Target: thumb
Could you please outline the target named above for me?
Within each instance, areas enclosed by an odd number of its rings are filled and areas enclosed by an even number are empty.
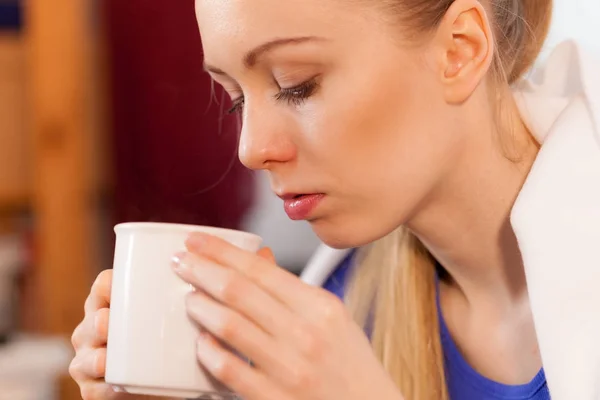
[[[276,263],[275,257],[273,252],[269,247],[265,247],[258,250],[257,254],[264,259],[270,261],[274,263]]]

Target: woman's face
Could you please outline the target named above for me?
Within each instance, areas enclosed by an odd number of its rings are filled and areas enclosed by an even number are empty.
[[[436,186],[460,155],[462,137],[452,118],[451,107],[444,100],[440,79],[441,74],[433,56],[433,43],[407,45],[400,41],[401,27],[393,26],[380,10],[348,0],[197,0],[196,5],[207,67],[213,78],[229,93],[243,120],[239,151],[240,160],[251,169],[268,171],[273,191],[285,200],[286,210],[291,218],[308,220],[322,240],[334,247],[358,246],[382,237],[410,219],[433,196]]]

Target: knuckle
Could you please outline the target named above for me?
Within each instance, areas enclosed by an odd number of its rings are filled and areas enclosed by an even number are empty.
[[[76,327],[70,339],[72,347],[76,350],[79,346],[79,342],[78,335],[79,326],[77,327]]]
[[[94,316],[94,334],[97,340],[101,341],[105,341],[108,331],[108,326],[110,311],[108,308],[104,308],[97,311]]]
[[[264,266],[265,260],[256,256],[252,260],[248,265],[244,272],[251,280],[256,281],[262,276],[263,266]]]
[[[245,284],[244,280],[237,274],[233,273],[229,273],[222,285],[220,289],[220,299],[225,303],[230,305],[234,305],[238,303],[242,297]]]
[[[97,281],[98,281],[102,283],[110,283],[111,279],[112,281],[113,270],[111,269],[105,269],[98,274]]]
[[[325,347],[319,331],[315,328],[310,327],[306,327],[301,330],[299,344],[300,345],[302,354],[309,360],[315,360],[322,354]]]
[[[315,385],[315,379],[314,374],[311,373],[310,370],[304,367],[296,367],[291,374],[292,378],[291,383],[292,388],[296,391],[310,391]]]
[[[104,270],[97,275],[92,285],[91,290],[92,293],[96,292],[106,278],[105,279],[106,274],[106,270]]]
[[[100,400],[100,395],[99,397],[98,391],[95,385],[89,384],[87,385],[82,385],[80,388],[81,396],[83,400]]]
[[[99,273],[94,282],[92,288],[91,292],[97,295],[102,295],[106,293],[109,289],[112,281],[112,270],[108,269],[110,270],[105,270]]]
[[[95,294],[94,296],[93,288],[92,290],[86,299],[84,303],[84,310],[86,311],[90,310],[94,308],[94,300]]]
[[[213,366],[211,370],[211,374],[220,381],[226,384],[235,380],[237,375],[236,368],[235,364],[231,360],[227,358],[223,358],[216,362]]]
[[[68,369],[69,374],[73,379],[77,381],[79,376],[80,376],[80,371],[79,362],[76,356],[71,362]]]
[[[222,339],[226,341],[230,341],[234,339],[238,332],[240,323],[238,318],[232,311],[223,316],[220,322],[216,328],[218,336]]]
[[[340,299],[333,295],[327,293],[323,298],[321,303],[320,310],[320,315],[321,323],[328,325],[334,324],[342,320],[346,313],[346,309],[343,303]]]
[[[75,350],[79,349],[82,343],[83,332],[84,328],[83,326],[83,322],[82,321],[75,329],[71,337],[71,342],[72,346]]]
[[[105,349],[99,349],[93,352],[91,363],[91,371],[94,377],[100,377],[104,376],[105,366]]]

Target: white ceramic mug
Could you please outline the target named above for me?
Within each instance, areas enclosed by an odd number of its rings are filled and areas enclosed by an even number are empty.
[[[224,388],[207,375],[197,362],[195,345],[199,329],[190,321],[185,308],[185,296],[193,289],[177,276],[170,266],[173,255],[186,249],[184,243],[191,232],[203,232],[211,234],[249,251],[258,251],[261,241],[261,237],[245,232],[216,228],[186,225],[157,223],[128,223],[115,226],[116,236],[107,351],[106,381],[118,390],[130,393],[185,398],[196,398],[206,394],[227,393]]]

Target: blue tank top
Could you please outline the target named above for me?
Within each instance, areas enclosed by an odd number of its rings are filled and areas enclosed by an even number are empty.
[[[441,333],[441,340],[444,352],[448,388],[451,400],[550,400],[550,397],[543,368],[529,383],[522,385],[505,385],[493,381],[476,372],[463,357],[451,336],[440,310],[438,301],[438,311]],[[355,252],[351,252],[342,262],[326,282],[323,287],[340,298],[343,298],[345,285],[348,274],[352,267]]]

